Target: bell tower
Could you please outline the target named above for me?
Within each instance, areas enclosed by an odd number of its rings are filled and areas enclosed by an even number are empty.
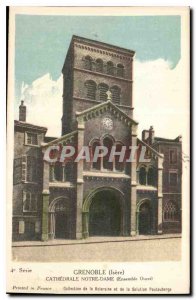
[[[76,129],[76,112],[81,112],[93,106],[109,100],[115,104],[119,108],[130,117],[133,118],[132,96],[133,72],[133,58],[135,53],[134,51],[81,37],[73,36],[65,61],[62,71],[63,75],[63,105],[62,128],[62,135],[70,132]]]

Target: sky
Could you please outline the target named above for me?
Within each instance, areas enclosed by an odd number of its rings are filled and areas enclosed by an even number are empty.
[[[61,71],[72,35],[77,35],[119,46],[136,51],[134,66],[134,91],[133,100],[135,109],[134,118],[140,123],[139,130],[146,129],[153,125],[157,136],[163,136],[174,138],[182,133],[179,126],[172,126],[174,117],[177,124],[181,122],[183,113],[186,109],[181,88],[183,83],[180,75],[182,71],[181,62],[181,21],[180,16],[106,16],[50,16],[16,15],[15,50],[15,117],[18,117],[18,104],[22,97],[27,105],[27,121],[48,127],[48,135],[60,136],[61,132],[62,100],[62,80]]]

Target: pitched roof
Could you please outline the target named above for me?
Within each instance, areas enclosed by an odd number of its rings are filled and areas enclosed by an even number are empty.
[[[133,124],[136,125],[139,123],[137,122],[131,118],[125,113],[121,110],[114,104],[109,100],[108,101],[101,103],[85,110],[81,112],[76,112],[76,115],[77,119],[82,117],[85,120],[83,121],[87,121],[87,120],[97,116],[97,114],[101,114],[105,112],[106,111],[110,111],[114,113],[115,115],[119,117],[129,126]]]
[[[155,142],[181,142],[181,136],[178,136],[178,137],[174,139],[170,139],[166,138],[156,137],[154,138]]]
[[[33,130],[37,130],[45,132],[47,131],[47,128],[45,127],[32,124],[16,120],[14,120],[14,126],[17,127],[28,129]]]
[[[67,134],[53,140],[47,143],[43,143],[42,146],[42,148],[48,147],[49,146],[56,145],[62,142],[68,142],[68,143],[73,141],[73,139],[77,133],[79,131],[75,130],[77,131],[73,131]]]
[[[141,139],[137,138],[138,142],[141,143],[145,146],[147,147],[145,148],[147,148],[153,152],[156,156],[163,157],[163,154],[160,153],[156,150],[143,141]]]

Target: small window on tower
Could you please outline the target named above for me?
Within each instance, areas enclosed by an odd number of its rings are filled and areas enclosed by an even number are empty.
[[[114,75],[114,67],[113,62],[109,61],[108,63],[107,61],[107,74],[112,75]]]
[[[92,70],[92,58],[90,56],[86,56],[84,59],[84,68],[88,70]]]
[[[99,72],[103,72],[103,63],[102,59],[97,59],[96,62],[96,71]]]
[[[118,64],[117,67],[117,76],[120,77],[124,77],[124,66],[122,64]]]

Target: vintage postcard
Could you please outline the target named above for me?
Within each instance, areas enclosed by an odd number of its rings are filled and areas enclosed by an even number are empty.
[[[190,243],[189,138],[190,129],[189,58],[190,47],[189,34],[189,7],[183,7],[14,7],[10,7],[9,17],[8,100],[7,189],[7,293],[89,294],[190,294],[190,264],[189,259]]]

